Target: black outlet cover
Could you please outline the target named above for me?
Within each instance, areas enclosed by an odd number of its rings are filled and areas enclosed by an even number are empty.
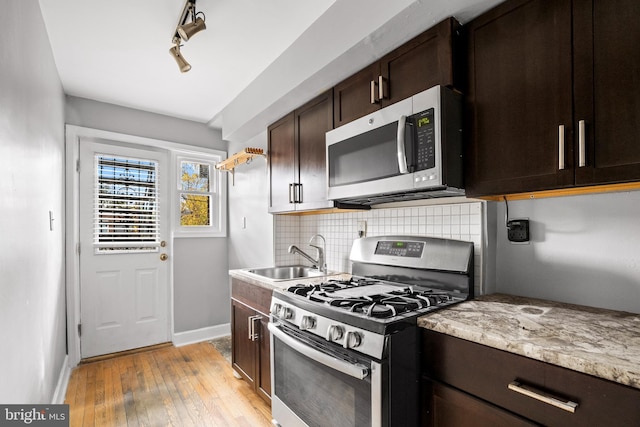
[[[530,241],[529,230],[529,219],[514,219],[507,222],[508,234],[508,240],[512,242],[522,243]]]

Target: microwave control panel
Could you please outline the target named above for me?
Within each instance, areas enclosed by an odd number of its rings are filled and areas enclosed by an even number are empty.
[[[414,161],[416,166],[415,170],[420,171],[428,169],[432,169],[436,166],[435,153],[435,132],[434,107],[413,115],[409,119],[413,129],[415,145]]]

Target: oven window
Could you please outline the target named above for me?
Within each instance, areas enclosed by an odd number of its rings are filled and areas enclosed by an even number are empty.
[[[362,381],[332,369],[303,355],[275,338],[274,343],[274,393],[286,406],[308,425],[321,427],[330,426],[371,426],[371,384],[370,375]]]

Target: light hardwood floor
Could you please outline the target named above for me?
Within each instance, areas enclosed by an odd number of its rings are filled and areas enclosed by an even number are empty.
[[[167,347],[80,365],[72,372],[67,391],[65,402],[70,405],[70,426],[244,426],[271,426],[270,406],[256,395],[244,381],[235,378],[230,364],[210,343],[203,342],[182,347]]]

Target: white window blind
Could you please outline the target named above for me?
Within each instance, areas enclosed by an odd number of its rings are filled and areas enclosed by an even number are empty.
[[[157,161],[116,157],[105,155],[96,155],[96,177],[94,197],[94,246],[97,253],[138,252],[157,251],[160,238],[159,232],[158,179],[158,166]]]

